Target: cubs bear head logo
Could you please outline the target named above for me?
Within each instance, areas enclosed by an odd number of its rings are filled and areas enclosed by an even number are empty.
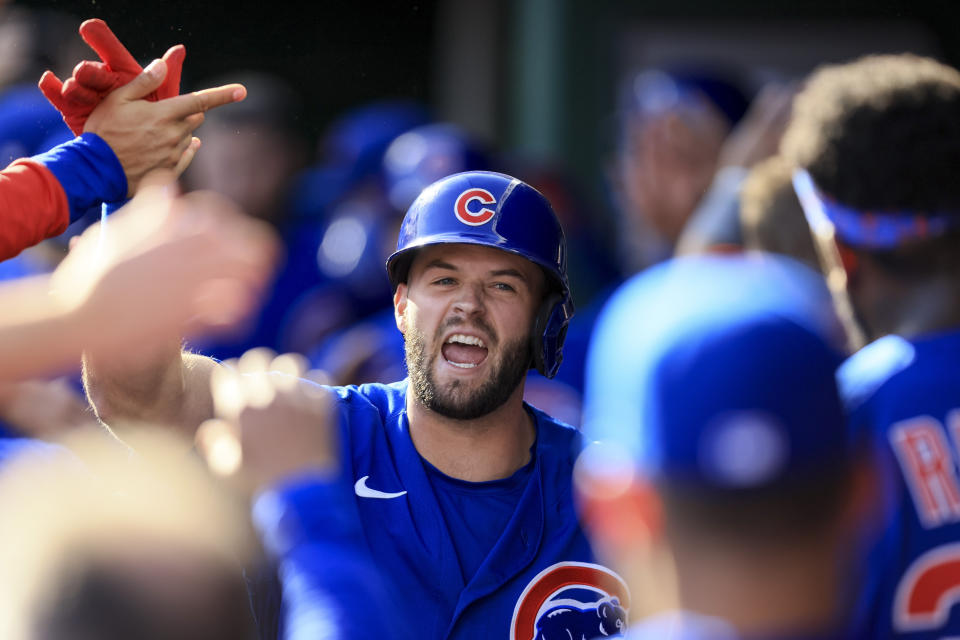
[[[628,588],[623,579],[615,573],[599,565],[579,562],[560,562],[542,571],[527,585],[516,604],[511,625],[510,640],[568,640],[572,638],[597,638],[622,635],[625,631],[630,600]]]
[[[481,188],[472,188],[464,191],[457,197],[454,207],[455,215],[461,222],[470,226],[478,226],[486,223],[492,219],[496,211],[487,205],[496,205],[496,200],[490,192]]]

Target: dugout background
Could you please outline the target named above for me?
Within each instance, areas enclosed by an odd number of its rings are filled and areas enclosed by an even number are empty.
[[[212,2],[177,0],[20,0],[13,5],[59,9],[79,18],[102,17],[143,63],[180,41],[188,47],[183,86],[196,89],[207,78],[245,67],[285,76],[301,93],[307,105],[301,129],[313,142],[332,118],[355,105],[381,98],[410,97],[430,105],[439,118],[456,121],[496,147],[565,165],[599,202],[603,199],[602,169],[610,145],[609,126],[620,76],[630,68],[684,57],[712,58],[753,67],[755,82],[804,74],[818,62],[842,60],[866,51],[917,51],[960,66],[960,40],[956,32],[960,3],[898,0],[818,0],[803,2],[676,0],[545,0],[319,1],[296,7],[288,2]]]

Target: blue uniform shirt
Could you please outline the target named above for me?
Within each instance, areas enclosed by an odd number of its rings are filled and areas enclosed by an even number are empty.
[[[855,434],[868,434],[875,442],[885,468],[883,490],[889,516],[880,540],[866,561],[866,580],[859,632],[865,637],[878,638],[894,637],[923,640],[960,635],[960,480],[957,473],[960,460],[960,331],[909,340],[890,335],[872,343],[846,361],[838,375]]]
[[[410,438],[406,406],[406,381],[387,385],[376,384],[333,388],[340,402],[342,486],[352,485],[354,504],[369,556],[386,586],[394,619],[388,623],[402,635],[412,632],[419,638],[503,638],[528,640],[603,635],[600,626],[605,615],[609,627],[625,620],[630,601],[625,583],[615,573],[594,563],[594,557],[575,515],[572,492],[572,466],[580,445],[578,432],[527,405],[538,430],[530,464],[500,486],[516,505],[504,515],[505,525],[483,558],[470,559],[454,539],[469,520],[497,510],[489,505],[490,483],[477,483],[477,504],[471,504],[469,482],[458,485],[458,518],[449,518],[449,497],[438,498],[437,483]],[[333,605],[353,629],[364,615],[381,616],[371,602],[350,602],[350,594],[342,593]],[[323,557],[314,557],[312,571],[322,581],[325,563]],[[323,514],[328,505],[318,498],[309,511]],[[261,531],[271,527],[260,518]],[[282,509],[276,515],[277,523],[283,519]]]

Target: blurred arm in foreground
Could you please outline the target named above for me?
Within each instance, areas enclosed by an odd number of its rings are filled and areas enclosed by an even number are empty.
[[[202,331],[219,329],[239,319],[254,303],[257,293],[271,269],[276,246],[270,231],[263,225],[246,218],[227,201],[208,192],[176,196],[174,183],[164,178],[145,186],[134,200],[114,217],[108,230],[96,225],[85,231],[71,253],[51,276],[18,281],[0,288],[0,307],[7,310],[0,322],[0,379],[23,378],[56,370],[76,361],[85,348],[117,361],[143,358],[156,351],[165,340]]]
[[[275,358],[268,349],[253,349],[235,362],[214,369],[210,388],[217,418],[205,421],[197,433],[197,446],[213,472],[228,479],[243,495],[252,496],[252,519],[280,579],[283,603],[282,637],[286,640],[359,637],[405,638],[407,634],[394,628],[392,610],[396,605],[370,554],[355,502],[352,478],[341,473],[342,448],[338,432],[339,413],[330,390],[304,379],[306,359],[290,353]],[[362,616],[360,612],[375,612],[374,616]]]

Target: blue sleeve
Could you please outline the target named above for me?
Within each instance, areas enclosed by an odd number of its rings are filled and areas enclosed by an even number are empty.
[[[267,551],[277,562],[282,591],[284,640],[312,640],[318,638],[402,638],[409,632],[391,626],[389,622],[401,619],[390,612],[395,603],[387,590],[367,548],[352,490],[341,482],[330,480],[314,475],[304,475],[260,495],[253,505],[253,519]]]
[[[109,202],[103,202],[101,210],[101,218],[111,215],[124,206],[129,203],[130,199],[125,198],[121,200]]]
[[[128,185],[122,165],[108,144],[101,138],[95,134],[87,132],[44,153],[31,158],[46,166],[57,179],[65,192],[69,205],[71,223],[81,217],[92,207],[104,202],[115,202],[125,200],[128,192]]]

